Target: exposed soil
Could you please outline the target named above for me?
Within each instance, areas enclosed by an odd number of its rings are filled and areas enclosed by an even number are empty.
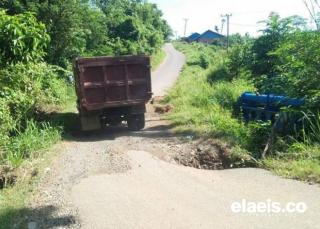
[[[231,164],[229,156],[230,152],[230,148],[226,144],[213,140],[199,140],[192,143],[188,151],[184,151],[177,154],[174,158],[176,162],[183,165],[192,167],[200,169],[214,170],[218,170],[222,169],[231,168]]]

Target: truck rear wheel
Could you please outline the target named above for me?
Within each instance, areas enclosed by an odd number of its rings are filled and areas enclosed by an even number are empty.
[[[144,113],[142,114],[137,114],[131,115],[129,116],[127,121],[128,125],[128,128],[132,131],[137,131],[143,129],[145,126],[145,117]]]

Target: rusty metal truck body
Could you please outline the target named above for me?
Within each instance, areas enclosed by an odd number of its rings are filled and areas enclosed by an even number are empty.
[[[105,57],[83,58],[77,58],[74,62],[74,71],[76,92],[78,99],[77,103],[80,116],[82,130],[92,130],[99,129],[107,125],[118,125],[123,121],[127,121],[129,129],[134,130],[139,130],[143,128],[145,121],[144,116],[145,110],[145,105],[150,99],[152,95],[151,86],[151,77],[150,58],[147,56],[120,56],[118,57]]]

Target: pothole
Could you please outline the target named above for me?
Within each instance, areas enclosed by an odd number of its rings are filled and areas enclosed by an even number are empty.
[[[175,153],[174,159],[177,163],[182,165],[196,168],[200,169],[213,170],[219,170],[224,169],[231,168],[230,153],[230,148],[226,145],[222,143],[211,140],[205,140],[207,141],[198,142],[194,143],[190,149],[176,154]]]

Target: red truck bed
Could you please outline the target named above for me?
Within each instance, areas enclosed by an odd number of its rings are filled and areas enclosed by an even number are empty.
[[[143,104],[149,100],[152,96],[151,87],[150,60],[149,56],[123,56],[119,57],[105,57],[83,58],[77,58],[74,63],[74,67],[76,91],[79,103],[78,105],[80,110],[91,111],[106,108],[115,107],[138,104]]]

